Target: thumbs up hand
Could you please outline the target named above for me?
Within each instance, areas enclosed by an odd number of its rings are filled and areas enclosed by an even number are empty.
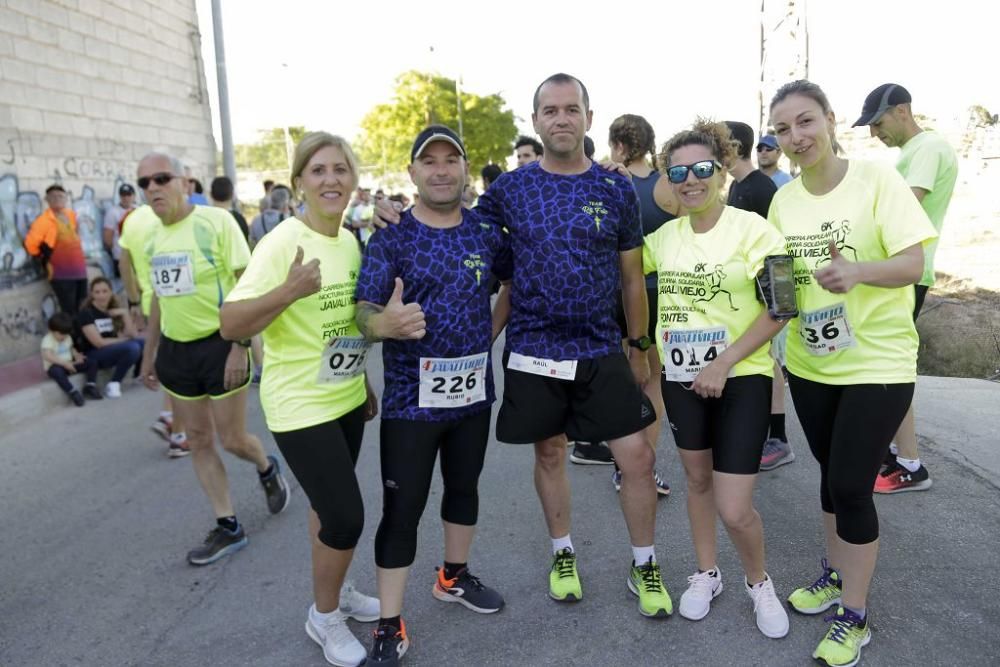
[[[841,255],[834,241],[829,241],[829,249],[831,261],[823,268],[814,273],[817,283],[823,288],[832,293],[846,293],[858,283],[857,265]]]
[[[319,258],[314,258],[303,265],[304,252],[301,246],[297,246],[296,254],[287,274],[285,285],[292,297],[292,302],[320,291],[322,284]]]
[[[425,316],[420,305],[416,302],[404,304],[402,299],[404,288],[404,284],[401,278],[396,277],[394,290],[380,316],[381,337],[408,340],[416,340],[424,337],[426,330]]]

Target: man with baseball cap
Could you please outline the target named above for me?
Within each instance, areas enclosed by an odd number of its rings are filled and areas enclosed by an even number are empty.
[[[775,185],[779,189],[785,184],[792,180],[791,175],[778,167],[779,160],[782,154],[775,135],[771,134],[767,134],[762,136],[756,146],[758,169],[771,178]]]
[[[889,147],[899,147],[901,151],[896,166],[908,184],[937,231],[938,237],[924,247],[925,263],[924,275],[915,287],[914,320],[918,316],[927,291],[934,284],[933,258],[957,178],[957,155],[946,139],[936,132],[922,129],[912,115],[910,93],[900,84],[886,83],[873,90],[866,98],[861,115],[853,126],[869,126],[870,134]],[[918,454],[912,405],[896,435],[883,469],[876,480],[875,493],[885,493],[925,490],[931,486],[932,481]]]
[[[119,265],[121,254],[121,249],[119,244],[121,225],[123,218],[136,207],[135,198],[135,191],[132,185],[123,182],[118,189],[118,203],[114,204],[106,211],[103,222],[103,246],[113,257],[117,277],[121,276]]]
[[[458,603],[482,615],[497,612],[505,605],[502,596],[471,574],[467,563],[478,517],[478,483],[489,439],[491,407],[495,399],[491,353],[492,343],[506,322],[510,301],[502,297],[494,315],[490,309],[491,273],[505,283],[511,279],[512,265],[509,235],[462,205],[462,196],[469,174],[464,142],[446,126],[433,125],[420,132],[412,146],[409,174],[420,195],[417,203],[401,215],[400,223],[375,232],[367,245],[356,289],[358,328],[371,341],[383,341],[384,385],[381,410],[380,451],[384,512],[374,541],[381,615],[367,664],[395,666],[409,644],[401,613],[408,571],[416,555],[418,525],[428,497],[438,453],[444,490],[440,510],[444,532],[444,558],[431,592],[437,600]]]

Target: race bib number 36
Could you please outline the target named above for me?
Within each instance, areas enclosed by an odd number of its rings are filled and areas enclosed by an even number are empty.
[[[486,374],[488,354],[484,353],[455,358],[431,358],[421,357],[419,361],[419,408],[456,408],[486,400]]]
[[[183,252],[154,255],[151,261],[151,280],[156,295],[161,298],[190,294],[195,292],[195,285],[190,255]]]
[[[685,382],[693,382],[701,371],[724,351],[728,347],[727,332],[725,326],[716,328],[684,330],[667,330],[663,332],[664,374],[666,381]]]
[[[363,337],[333,337],[325,349],[322,356],[318,378],[318,383],[337,383],[346,381],[356,377],[364,372],[370,344]]]
[[[799,332],[806,349],[814,355],[821,356],[837,352],[855,345],[855,341],[847,319],[845,303],[840,303],[822,309],[801,313],[799,321]]]

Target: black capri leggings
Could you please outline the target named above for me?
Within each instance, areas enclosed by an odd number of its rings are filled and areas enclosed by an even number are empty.
[[[335,420],[293,431],[272,433],[276,442],[291,471],[299,482],[320,522],[319,540],[331,549],[348,550],[356,546],[364,527],[364,514],[363,501],[354,469],[359,455],[364,429],[364,403],[357,408]]]
[[[452,524],[474,526],[478,518],[478,481],[483,465],[489,434],[491,411],[487,410],[456,421],[434,422],[394,419],[386,419],[381,422],[381,469],[383,484],[383,515],[375,537],[375,559],[378,566],[384,568],[397,568],[410,566],[415,559],[418,525],[426,504],[432,479],[435,460],[440,449],[440,466],[444,489],[441,506],[441,518]]]
[[[789,385],[795,409],[811,450],[821,469],[821,501],[823,512],[835,514],[837,535],[846,542],[860,545],[872,542],[879,537],[878,519],[873,499],[873,487],[881,464],[888,450],[890,443],[910,405],[914,391],[913,383],[887,384],[830,385],[807,380],[789,373]]]

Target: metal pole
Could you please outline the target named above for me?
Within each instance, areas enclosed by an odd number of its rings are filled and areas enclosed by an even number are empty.
[[[224,174],[236,184],[236,167],[229,106],[228,91],[222,21],[221,0],[211,0],[212,13],[219,100],[219,111],[223,148]]]
[[[457,104],[458,126],[458,132],[460,140],[464,143],[463,112],[463,108],[461,94],[461,76],[459,75],[456,80],[455,85]]]

